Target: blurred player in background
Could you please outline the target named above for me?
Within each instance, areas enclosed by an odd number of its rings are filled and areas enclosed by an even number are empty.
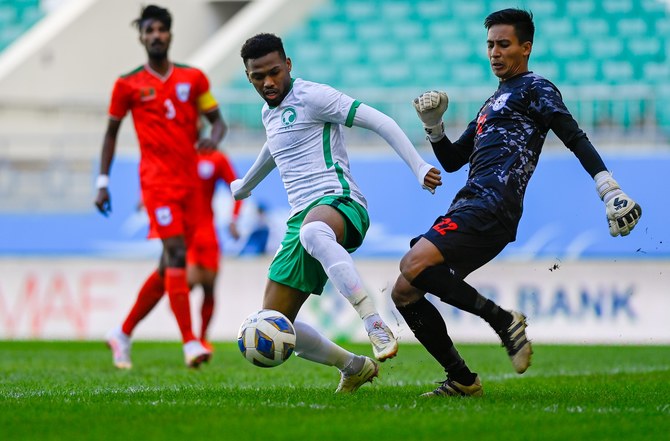
[[[299,357],[341,369],[341,379],[337,392],[352,392],[377,375],[378,364],[368,357],[356,356],[333,343],[307,324],[295,320],[299,310],[311,293],[320,294],[328,278],[353,306],[363,320],[372,344],[374,356],[381,361],[396,355],[397,341],[378,313],[361,280],[350,254],[361,245],[369,225],[365,199],[351,175],[341,127],[360,126],[374,131],[387,141],[408,165],[422,186],[432,191],[441,184],[439,171],[421,158],[403,132],[392,119],[378,111],[357,101],[326,85],[291,78],[291,59],[287,58],[280,38],[271,34],[259,34],[247,40],[241,51],[248,79],[265,101],[262,112],[267,140],[254,164],[242,179],[233,182],[231,188],[235,199],[245,198],[277,166],[287,193],[291,209],[285,237],[271,264],[262,308],[277,310],[296,323],[297,340],[295,350]]]
[[[197,367],[212,355],[193,334],[189,303],[189,289],[186,273],[186,258],[187,244],[192,238],[204,203],[198,190],[197,159],[196,149],[215,149],[225,133],[226,128],[215,100],[211,94],[207,77],[198,69],[172,63],[168,57],[171,35],[172,18],[168,10],[153,4],[142,9],[140,17],[132,23],[138,27],[141,44],[146,48],[148,62],[116,80],[109,110],[110,116],[102,147],[100,171],[96,184],[98,191],[95,204],[102,214],[107,215],[111,212],[111,201],[108,187],[111,164],[114,156],[119,128],[127,112],[131,111],[140,147],[140,181],[143,202],[150,220],[150,228],[162,241],[163,251],[158,267],[145,282],[132,309],[121,326],[109,332],[107,342],[112,350],[115,367],[126,369],[131,367],[130,351],[131,345],[130,336],[135,327],[157,303],[166,290],[182,336],[184,357],[187,367]],[[199,138],[198,123],[202,113],[212,126],[209,138]]]
[[[552,130],[579,160],[583,168],[594,178],[598,194],[605,203],[611,236],[627,235],[641,216],[641,208],[621,190],[597,152],[564,105],[560,92],[552,83],[527,69],[533,43],[534,25],[530,12],[516,9],[507,9],[490,14],[486,19],[488,55],[493,73],[500,79],[498,89],[484,104],[476,117],[457,141],[452,143],[445,135],[442,117],[447,108],[448,98],[444,92],[429,91],[415,99],[414,104],[438,160],[447,172],[453,172],[468,164],[470,170],[466,184],[456,195],[446,214],[439,216],[431,228],[411,242],[411,248],[400,261],[401,273],[392,290],[393,301],[416,337],[445,369],[448,378],[438,387],[424,396],[480,396],[483,392],[479,376],[470,370],[459,354],[448,334],[444,320],[437,310],[423,295],[428,292],[438,296],[442,301],[483,318],[499,335],[517,373],[524,373],[530,364],[532,349],[525,332],[526,318],[520,312],[506,310],[482,296],[463,279],[498,255],[507,244],[515,240],[527,185],[535,169],[548,130]],[[555,210],[575,209],[558,205]]]
[[[187,277],[190,290],[199,285],[203,289],[203,301],[201,307],[201,326],[199,338],[203,346],[211,352],[213,349],[211,344],[207,339],[207,332],[213,315],[215,300],[215,285],[219,270],[220,252],[220,244],[216,233],[212,203],[218,182],[224,182],[228,185],[236,179],[235,171],[228,157],[219,150],[201,150],[198,155],[198,175],[200,180],[203,199],[205,203],[194,238],[188,245],[187,254]],[[231,220],[228,226],[228,230],[231,237],[236,240],[240,237],[237,227],[237,219],[239,215],[242,201],[235,201],[233,205]]]

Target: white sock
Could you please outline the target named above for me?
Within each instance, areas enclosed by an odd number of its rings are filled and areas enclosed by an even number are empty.
[[[365,291],[360,277],[354,265],[353,260],[348,252],[338,243],[334,232],[325,222],[315,221],[304,225],[300,231],[300,240],[306,251],[321,263],[331,281],[336,288],[352,305],[359,315],[366,323],[366,329],[369,333],[372,328],[372,324],[376,321],[382,321],[372,300]],[[374,315],[373,320],[367,319]]]
[[[341,370],[348,366],[354,360],[355,354],[345,350],[328,339],[311,326],[301,321],[294,321],[294,325],[296,332],[296,341],[295,352],[297,356],[311,361],[329,366],[335,366]]]

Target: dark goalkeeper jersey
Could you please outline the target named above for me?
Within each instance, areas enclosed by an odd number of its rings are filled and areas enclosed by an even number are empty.
[[[599,171],[606,170],[602,160],[565,106],[559,91],[551,82],[531,72],[527,72],[501,82],[497,90],[483,105],[475,118],[456,142],[451,143],[446,137],[432,145],[436,156],[446,171],[456,171],[469,162],[470,169],[466,184],[455,196],[449,211],[466,208],[481,209],[493,212],[514,238],[523,209],[523,200],[528,183],[535,169],[548,132],[551,128],[557,135],[577,156],[586,170],[593,176]]]

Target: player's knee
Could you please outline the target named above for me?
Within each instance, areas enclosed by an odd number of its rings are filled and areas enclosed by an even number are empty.
[[[402,307],[415,302],[423,295],[415,288],[401,275],[400,275],[393,286],[391,294],[391,299],[396,307]]]
[[[311,255],[318,251],[321,246],[329,241],[336,241],[335,233],[333,231],[326,223],[319,221],[313,221],[315,222],[310,222],[301,226],[300,231],[300,241],[307,252]]]
[[[412,254],[408,252],[401,260],[399,265],[401,274],[408,283],[409,284],[413,280],[425,269],[425,265],[417,258]]]
[[[170,267],[182,267],[182,268],[186,266],[186,257],[187,251],[185,246],[178,245],[174,245],[166,248],[167,266]]]

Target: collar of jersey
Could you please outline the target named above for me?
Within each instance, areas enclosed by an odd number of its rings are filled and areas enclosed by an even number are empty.
[[[150,67],[148,63],[145,63],[144,67],[147,72],[151,75],[155,77],[164,83],[171,75],[174,69],[174,64],[171,62],[168,70],[165,75],[162,75],[157,72]]]
[[[288,95],[292,89],[293,85],[293,84],[295,80],[294,78],[291,78],[291,81],[289,89],[285,97],[288,96]],[[282,104],[280,103],[279,105],[275,106],[269,106],[268,105],[269,109],[274,109],[280,105]]]

